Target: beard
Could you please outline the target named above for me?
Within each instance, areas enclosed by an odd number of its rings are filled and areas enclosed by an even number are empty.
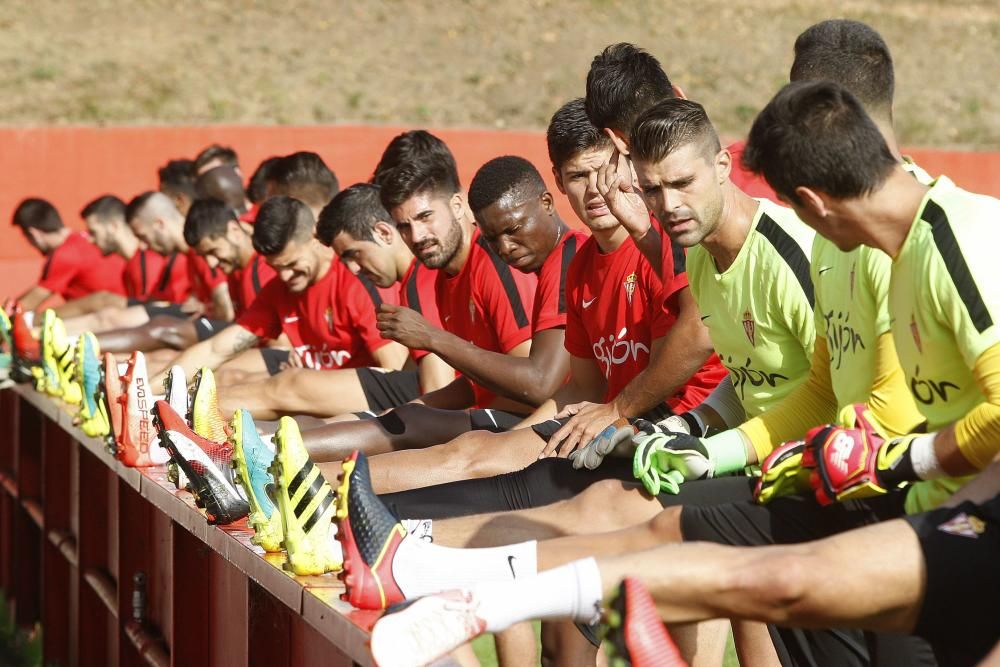
[[[420,247],[414,248],[414,252],[422,263],[429,269],[441,269],[450,263],[457,253],[462,243],[463,235],[461,224],[458,219],[452,213],[452,222],[444,239],[439,239],[432,242],[423,242]]]

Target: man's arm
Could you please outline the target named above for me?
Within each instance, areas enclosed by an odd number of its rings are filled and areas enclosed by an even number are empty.
[[[551,396],[565,379],[569,368],[569,356],[563,346],[564,330],[560,328],[538,332],[532,339],[503,354],[485,350],[448,332],[433,326],[418,313],[408,308],[383,304],[378,312],[378,326],[384,336],[397,341],[410,348],[428,350],[440,356],[443,360],[475,382],[496,393],[516,401],[536,406]]]
[[[372,354],[378,366],[392,370],[399,370],[403,368],[409,356],[409,350],[404,346],[395,342],[390,342],[374,350]]]
[[[233,321],[235,317],[235,312],[228,286],[228,283],[224,282],[212,288],[212,297],[213,317],[220,320]]]
[[[189,348],[173,360],[167,367],[178,365],[183,367],[186,377],[193,377],[196,371],[204,366],[214,370],[240,353],[252,348],[259,342],[259,337],[237,324],[225,328],[210,338],[199,343]],[[165,378],[165,371],[152,379],[151,386],[161,386]]]
[[[546,447],[545,456],[557,451],[559,456],[566,457],[573,451],[589,442],[617,419],[637,417],[653,408],[678,391],[707,360],[714,351],[707,329],[701,321],[700,312],[688,288],[683,288],[676,294],[679,310],[676,321],[666,334],[652,342],[649,365],[632,379],[611,402],[586,406],[580,409],[569,422],[553,435]]]
[[[455,370],[436,354],[431,353],[422,357],[418,363],[418,370],[421,392],[428,393],[446,386],[455,380]]]
[[[35,285],[24,293],[18,298],[25,312],[34,310],[54,295],[51,291],[38,285]]]

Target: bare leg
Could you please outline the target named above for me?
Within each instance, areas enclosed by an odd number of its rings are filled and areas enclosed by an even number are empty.
[[[534,630],[531,622],[525,622],[513,626],[495,636],[495,643],[498,661],[499,665],[506,667],[515,667],[523,665],[536,664],[538,660]]]
[[[887,632],[910,632],[915,626],[927,581],[922,553],[915,531],[903,520],[891,520],[812,542],[788,546],[733,547],[702,543],[668,545],[634,554],[597,559],[606,596],[612,593],[624,576],[639,576],[650,590],[665,621],[686,622],[723,617],[750,619],[771,624],[806,628],[855,627]],[[848,571],[851,576],[833,576]]]
[[[243,352],[218,367],[214,372],[217,386],[226,387],[246,383],[256,384],[271,377],[259,349],[251,349]]]
[[[185,349],[198,341],[194,325],[191,321],[166,315],[160,315],[139,326],[105,331],[97,335],[102,350],[117,353],[123,352],[128,353],[134,350],[145,351],[164,348]]]
[[[285,415],[307,415],[317,417],[331,417],[342,413],[365,410],[369,408],[356,371],[352,369],[324,371],[300,368],[289,368],[258,383],[228,386],[220,388],[220,406],[227,414],[238,408],[249,410],[255,419],[273,420]]]
[[[104,332],[119,329],[130,329],[144,325],[151,321],[143,305],[128,307],[110,307],[76,317],[72,317],[64,321],[68,335],[79,335],[86,331],[97,332]]]
[[[658,501],[629,484],[613,480],[606,480],[594,484],[572,499],[541,507],[513,512],[477,515],[434,522],[434,539],[437,544],[460,547],[491,547],[539,539],[538,558],[539,569],[546,569],[584,557],[605,554],[613,555],[681,539],[679,521],[680,507],[663,510]],[[592,539],[594,535],[616,530],[621,530],[605,535],[599,540]]]
[[[369,461],[373,487],[379,493],[389,493],[456,481],[494,476],[521,469],[535,461],[544,446],[542,439],[529,428],[499,433],[484,431],[468,431],[443,444],[422,449],[395,451],[372,457]]]
[[[55,313],[65,321],[83,315],[106,309],[124,309],[128,307],[128,299],[123,296],[109,292],[102,291],[89,294],[77,299],[62,304],[54,308]]]
[[[766,625],[762,623],[749,621],[732,621],[732,627],[736,651],[741,667],[754,667],[779,664],[779,659]]]
[[[598,650],[586,639],[572,622],[566,621],[548,621],[542,623],[541,633],[542,653],[542,664],[548,667],[586,665],[594,665],[597,659]]]
[[[317,463],[339,462],[357,449],[368,455],[380,454],[396,450],[423,447],[449,441],[472,428],[468,412],[457,410],[440,410],[412,404],[408,404],[392,410],[377,419],[339,423],[303,432],[303,441],[313,461]]]

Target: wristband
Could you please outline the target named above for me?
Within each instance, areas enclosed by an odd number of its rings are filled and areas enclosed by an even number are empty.
[[[909,453],[914,472],[919,479],[928,480],[946,477],[947,473],[941,468],[934,446],[936,433],[916,437],[911,444]]]
[[[747,465],[747,438],[739,429],[730,429],[704,440],[709,456],[715,466],[714,477],[742,471]]]

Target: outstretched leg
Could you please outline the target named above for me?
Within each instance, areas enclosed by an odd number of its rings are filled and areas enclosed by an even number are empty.
[[[256,383],[223,387],[220,393],[220,408],[227,414],[238,408],[250,411],[255,419],[274,420],[286,415],[306,415],[323,418],[336,416],[346,412],[366,411],[369,407],[356,371],[352,369],[322,371],[302,368],[289,368]]]

